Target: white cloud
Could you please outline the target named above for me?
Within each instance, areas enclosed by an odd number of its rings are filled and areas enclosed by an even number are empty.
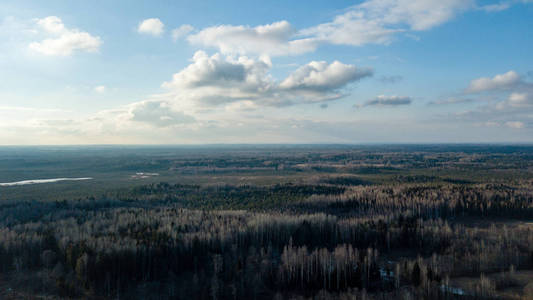
[[[96,93],[100,93],[101,94],[106,92],[106,87],[104,85],[100,85],[95,87],[94,86],[94,90]]]
[[[505,123],[506,126],[515,129],[521,129],[525,127],[525,124],[523,122],[519,121],[509,121]]]
[[[261,106],[281,106],[302,103],[308,103],[326,101],[337,99],[342,96],[339,91],[348,84],[359,80],[372,74],[371,70],[357,68],[352,65],[347,65],[336,61],[330,64],[323,62],[312,62],[296,70],[280,83],[269,74],[271,63],[268,57],[253,59],[244,56],[236,57],[217,54],[209,56],[204,51],[197,51],[194,56],[191,64],[181,71],[173,75],[172,80],[161,84],[165,88],[169,89],[181,106],[187,109],[210,108],[220,105],[226,105],[238,101],[230,109],[249,109]]]
[[[47,34],[54,37],[47,38],[39,42],[33,42],[29,44],[29,48],[37,52],[47,55],[70,56],[74,51],[97,52],[102,43],[101,39],[97,36],[93,36],[87,32],[81,31],[77,29],[70,29],[66,28],[61,19],[55,16],[51,16],[41,19],[37,19],[37,24],[39,28]]]
[[[176,87],[179,88],[187,88],[222,85],[223,86],[240,85],[247,83],[251,85],[264,84],[262,81],[266,71],[270,67],[269,62],[249,59],[245,57],[240,57],[236,60],[217,54],[209,57],[204,51],[197,51],[192,58],[193,63],[178,73],[174,74],[172,81],[163,83],[163,87],[168,88]]]
[[[361,105],[356,105],[356,107],[377,106],[393,106],[408,105],[412,103],[412,101],[411,97],[405,96],[400,96],[392,95],[394,96],[379,95],[373,99],[369,100]]]
[[[43,29],[48,32],[53,33],[59,34],[64,32],[67,30],[66,29],[61,19],[55,16],[50,16],[45,18],[37,20],[37,24]]]
[[[286,21],[281,21],[270,24],[253,27],[245,26],[224,25],[208,27],[188,37],[188,41],[195,45],[213,47],[225,54],[242,54],[295,55],[313,51],[321,44],[334,44],[359,46],[367,44],[386,44],[391,43],[397,33],[422,31],[431,29],[452,19],[457,15],[467,10],[475,8],[475,0],[368,0],[360,4],[350,7],[342,14],[335,16],[331,22],[324,23],[297,31]]]
[[[150,18],[144,20],[140,22],[137,29],[139,33],[143,34],[147,34],[155,36],[160,36],[164,31],[164,25],[159,18]]]
[[[335,90],[340,88],[351,82],[356,81],[365,77],[371,76],[373,72],[369,69],[359,69],[352,65],[347,65],[337,61],[330,64],[324,61],[313,61],[308,64],[299,68],[291,74],[283,81],[281,82],[280,87],[284,89],[321,91],[328,90]]]
[[[194,30],[194,27],[188,24],[184,24],[179,27],[172,30],[172,37],[174,41],[175,41],[185,36]]]
[[[196,45],[218,48],[221,53],[228,54],[244,54],[251,53],[255,54],[284,55],[299,54],[307,52],[314,51],[318,45],[316,41],[312,39],[299,39],[291,40],[295,31],[287,21],[281,21],[270,24],[255,27],[243,26],[222,25],[218,26],[205,28],[199,32],[188,37],[189,42]]]
[[[404,36],[420,40],[418,36],[412,33],[429,30],[451,20],[460,14],[470,10],[483,10],[493,12],[507,9],[512,3],[506,2],[481,6],[477,5],[475,0],[368,0],[346,9],[344,13],[335,16],[332,21],[297,30],[292,27],[290,23],[285,20],[269,24],[254,27],[246,25],[219,25],[205,28],[194,34],[188,36],[188,41],[194,45],[217,48],[219,52],[226,54],[266,54],[271,56],[294,55],[315,51],[320,45],[327,44],[359,46],[370,44],[390,44],[400,32]]]
[[[365,14],[356,10],[352,10],[342,15],[335,17],[334,21],[318,25],[314,27],[302,30],[300,34],[304,36],[313,37],[323,43],[327,43],[345,45],[360,46],[371,43],[378,44],[387,44],[391,42],[394,34],[405,31],[405,29],[399,28],[386,28],[379,20],[367,19]]]
[[[321,24],[301,31],[302,35],[313,36],[328,43],[358,46],[371,43],[376,44],[389,44],[397,33],[409,31],[424,31],[447,22],[458,14],[472,7],[474,1],[468,0],[450,0],[446,1],[436,0],[370,0],[351,7],[343,14],[336,16],[332,22]]]
[[[197,51],[193,57],[191,64],[179,72],[173,75],[172,81],[162,83],[163,87],[170,90],[184,107],[210,107],[227,103],[245,100],[256,101],[261,97],[269,93],[274,82],[267,73],[271,65],[269,59],[251,59],[243,56],[236,58],[224,56],[218,53],[211,56],[202,51]]]
[[[445,1],[439,0],[371,0],[362,4],[357,8],[364,11],[374,19],[381,20],[383,23],[392,25],[399,24],[408,24],[410,29],[418,31],[423,30],[427,30],[444,23],[455,17],[459,13],[464,11],[472,7],[474,1],[470,0],[449,0]]]
[[[488,91],[502,89],[507,89],[517,85],[521,82],[521,78],[519,74],[512,70],[502,74],[500,74],[493,77],[492,78],[488,77],[479,78],[471,81],[468,88],[467,87],[467,92],[472,92],[472,93]]]
[[[483,10],[487,12],[497,12],[505,10],[511,7],[511,3],[507,2],[500,2],[502,3],[483,5],[478,7],[478,9]]]

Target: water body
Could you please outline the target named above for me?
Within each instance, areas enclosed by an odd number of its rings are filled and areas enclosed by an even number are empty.
[[[0,183],[0,186],[11,186],[28,185],[33,184],[52,183],[62,181],[75,181],[90,180],[94,178],[90,177],[84,177],[82,178],[63,178],[43,179],[36,179],[28,180],[13,182]]]
[[[153,173],[137,172],[136,174],[131,176],[132,179],[142,179],[151,177],[155,176],[159,176],[159,173]]]

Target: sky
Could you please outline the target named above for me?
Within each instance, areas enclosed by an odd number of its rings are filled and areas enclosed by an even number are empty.
[[[6,0],[0,3],[0,145],[149,144],[337,143],[355,144],[376,143],[533,143],[533,0],[506,0],[494,1],[468,0],[262,1],[55,1]]]

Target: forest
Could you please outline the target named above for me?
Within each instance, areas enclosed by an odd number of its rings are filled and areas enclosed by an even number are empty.
[[[61,177],[86,177],[92,180],[8,186],[0,186],[0,299],[533,299],[533,146],[519,145],[378,145],[358,146],[336,145],[222,145],[179,147],[49,147],[0,148],[0,182]]]

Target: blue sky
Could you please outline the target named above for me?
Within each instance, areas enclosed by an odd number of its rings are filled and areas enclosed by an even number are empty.
[[[479,1],[469,0],[410,0],[322,1],[252,1],[21,1],[0,2],[0,144],[187,144],[210,143],[346,143],[533,142],[533,2],[526,0]]]

